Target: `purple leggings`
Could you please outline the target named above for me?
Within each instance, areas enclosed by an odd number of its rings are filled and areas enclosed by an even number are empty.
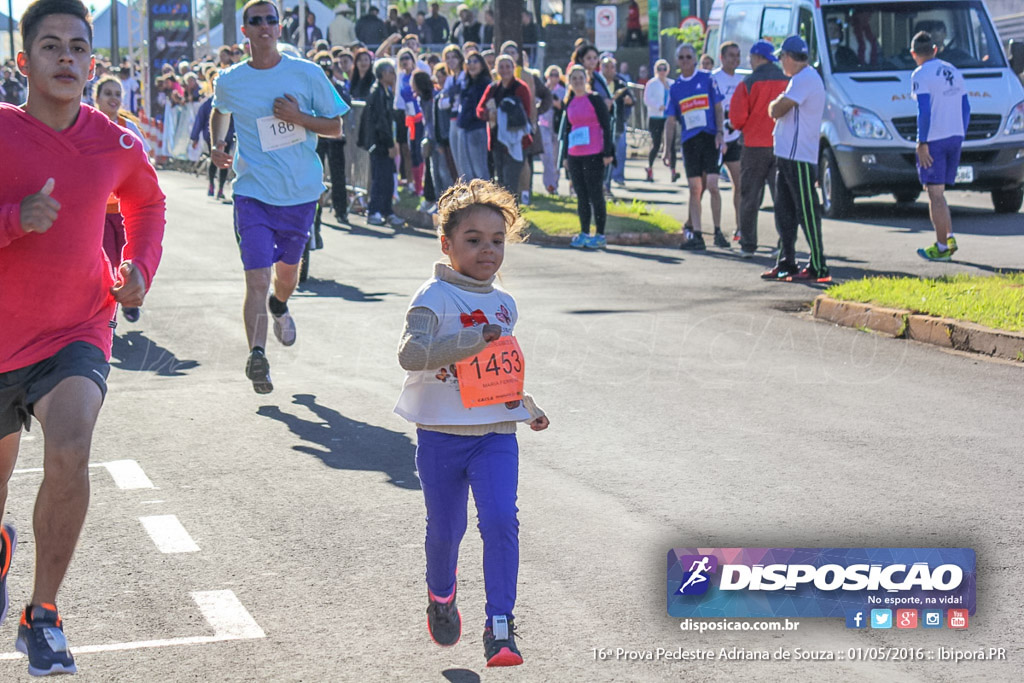
[[[518,443],[514,434],[488,434],[484,436],[459,436],[419,429],[416,464],[427,509],[426,550],[426,579],[429,590],[436,596],[447,597],[455,588],[459,546],[467,527],[468,490],[472,487],[483,545],[483,558],[486,599],[486,627],[491,625],[491,617],[505,614],[511,621],[515,602],[519,559],[518,524],[516,503],[518,478]]]

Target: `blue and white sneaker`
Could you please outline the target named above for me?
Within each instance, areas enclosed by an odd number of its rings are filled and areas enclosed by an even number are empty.
[[[594,234],[596,235],[590,236],[585,246],[590,249],[605,249],[607,246],[607,241],[605,235],[601,234]]]
[[[588,244],[590,240],[589,235],[581,232],[574,236],[571,241],[570,246],[574,248],[585,248]]]
[[[55,605],[46,604],[38,606],[27,606],[22,615],[15,648],[29,658],[28,671],[30,675],[39,676],[61,673],[77,673],[77,669],[62,628],[62,622]]]
[[[13,555],[17,545],[17,535],[13,526],[5,523],[0,530],[0,625],[4,622],[8,613],[9,605],[9,597],[7,589],[7,579],[11,565]]]

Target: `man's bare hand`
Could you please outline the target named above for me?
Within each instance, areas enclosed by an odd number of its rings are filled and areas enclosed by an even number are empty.
[[[274,100],[273,109],[274,116],[284,122],[301,125],[302,115],[297,99],[293,96],[285,93],[284,97],[279,97]]]
[[[930,154],[929,145],[926,143],[919,143],[917,147],[917,154],[918,160],[921,166],[926,169],[930,168],[933,163],[933,159]]]
[[[211,161],[217,168],[224,169],[231,168],[233,161],[232,155],[223,150],[226,149],[226,144],[222,142],[216,145],[211,151]]]
[[[20,220],[22,229],[26,232],[46,233],[56,220],[61,207],[60,203],[50,196],[56,182],[53,178],[49,178],[39,192],[23,199],[20,205]]]
[[[140,270],[129,261],[125,261],[119,268],[117,281],[110,291],[113,296],[122,306],[131,307],[139,307],[143,305],[145,294],[145,280]]]

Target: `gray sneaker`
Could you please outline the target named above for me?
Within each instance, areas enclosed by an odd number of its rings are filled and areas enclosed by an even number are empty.
[[[273,316],[273,331],[275,336],[280,343],[285,346],[290,346],[296,343],[297,333],[295,322],[289,312],[286,312],[279,316]]]

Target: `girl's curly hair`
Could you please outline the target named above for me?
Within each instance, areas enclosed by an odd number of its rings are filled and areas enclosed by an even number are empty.
[[[469,213],[482,208],[490,209],[502,216],[506,227],[506,239],[510,242],[522,242],[526,223],[520,214],[514,196],[505,189],[489,181],[478,179],[474,179],[467,182],[460,180],[442,194],[437,204],[437,222],[439,235],[443,234],[450,239],[460,223]]]

